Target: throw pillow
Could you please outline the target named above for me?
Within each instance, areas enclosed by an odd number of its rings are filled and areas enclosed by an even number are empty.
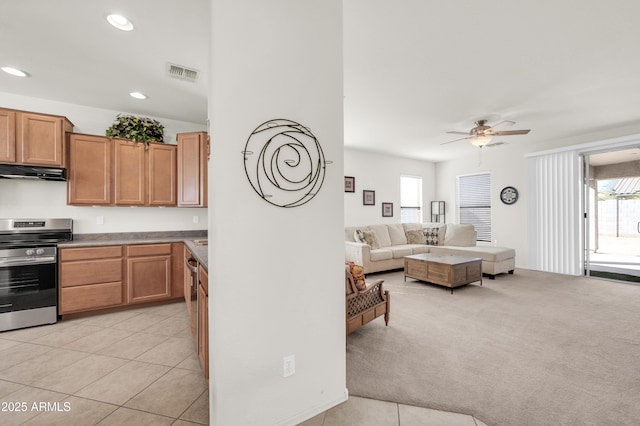
[[[423,233],[425,237],[427,246],[428,245],[439,245],[439,228],[423,228]]]
[[[380,245],[377,238],[376,233],[372,231],[363,231],[364,238],[366,243],[371,246],[371,249],[379,249]]]
[[[411,230],[413,231],[408,231],[406,232],[407,240],[408,244],[426,244],[426,239],[424,234],[423,231],[419,230]]]
[[[363,266],[357,265],[353,262],[345,262],[345,264],[349,265],[351,275],[352,275],[356,288],[361,291],[366,289],[366,285],[364,271]]]
[[[366,243],[366,241],[364,237],[363,231],[359,229],[356,229],[354,232],[354,239],[356,242],[365,243]]]

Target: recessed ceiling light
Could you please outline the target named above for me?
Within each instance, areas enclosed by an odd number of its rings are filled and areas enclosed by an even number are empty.
[[[131,91],[130,96],[135,98],[138,99],[147,99],[147,96],[139,92],[132,92]]]
[[[25,77],[29,75],[25,72],[16,68],[10,67],[1,67],[2,70],[7,73],[12,75],[20,77]]]
[[[125,31],[130,31],[134,29],[133,25],[126,17],[116,14],[107,15],[107,19],[110,24],[116,28]]]

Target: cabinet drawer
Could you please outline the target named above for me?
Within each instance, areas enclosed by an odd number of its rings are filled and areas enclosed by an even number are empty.
[[[99,259],[121,257],[122,255],[122,246],[102,246],[100,247],[65,248],[61,249],[60,254],[60,258],[61,262],[94,259]]]
[[[71,287],[89,284],[104,283],[122,281],[122,261],[119,257],[112,259],[95,260],[72,262],[65,262],[60,264],[60,283],[61,287]]]
[[[77,311],[93,309],[119,305],[123,303],[122,282],[114,282],[112,283],[107,283],[90,285],[67,288],[62,288],[60,294],[60,313],[63,314]]]
[[[167,255],[171,255],[171,243],[165,244],[154,244],[136,245],[132,245],[126,246],[126,253],[127,257],[142,256]]]

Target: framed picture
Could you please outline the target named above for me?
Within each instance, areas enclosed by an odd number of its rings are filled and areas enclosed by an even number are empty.
[[[375,205],[375,191],[371,190],[363,190],[363,205]]]
[[[355,177],[348,176],[344,176],[344,192],[348,192],[352,193],[355,192]]]
[[[382,205],[382,217],[393,217],[393,203],[385,202],[383,202]]]

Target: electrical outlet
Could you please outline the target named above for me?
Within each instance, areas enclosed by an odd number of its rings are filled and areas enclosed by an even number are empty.
[[[199,216],[195,215],[193,217],[193,223],[195,224],[199,223],[200,220]]]
[[[99,225],[103,225],[105,221],[105,220],[104,216],[97,216],[96,219],[96,223]]]
[[[295,374],[295,355],[290,355],[283,358],[283,377],[289,377]]]

